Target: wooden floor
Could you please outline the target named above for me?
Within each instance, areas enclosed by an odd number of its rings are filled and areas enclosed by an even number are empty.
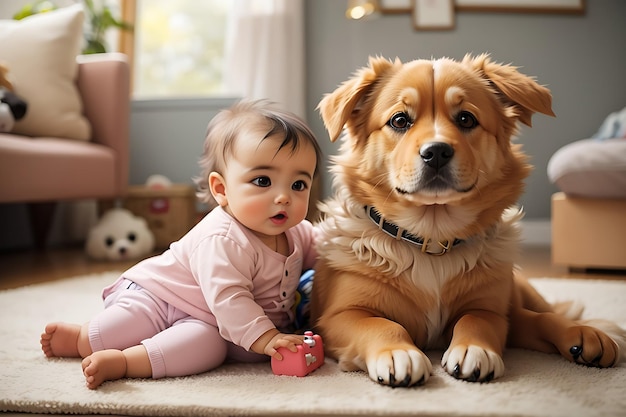
[[[87,258],[82,247],[72,247],[59,249],[49,249],[43,252],[29,251],[10,251],[0,252],[0,289],[7,289],[54,280],[100,272],[113,271],[122,271],[133,265],[136,261],[116,262],[97,262]],[[551,260],[550,247],[526,246],[523,250],[523,255],[520,264],[526,277],[584,278],[593,279],[626,280],[626,271],[570,271],[567,267],[552,265]]]
[[[113,262],[105,261],[95,261],[88,258],[85,254],[83,247],[69,247],[67,248],[54,248],[43,251],[28,250],[18,251],[8,251],[0,252],[0,289],[6,289],[72,277],[95,273],[111,271],[123,271],[133,265],[136,261]]]

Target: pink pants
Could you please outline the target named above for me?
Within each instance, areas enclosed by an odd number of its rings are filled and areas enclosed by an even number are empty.
[[[267,360],[267,356],[249,352],[222,338],[217,327],[192,317],[163,301],[133,282],[126,280],[117,289],[104,300],[105,309],[89,322],[89,339],[92,350],[117,349],[121,350],[141,344],[147,349],[151,365],[153,378],[184,376],[205,372],[215,368],[222,364],[227,358],[239,361],[252,362]]]

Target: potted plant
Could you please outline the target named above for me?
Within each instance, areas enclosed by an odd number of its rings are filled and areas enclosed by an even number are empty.
[[[110,8],[106,4],[102,4],[97,8],[93,0],[82,0],[85,6],[85,10],[89,23],[89,27],[85,35],[86,44],[82,52],[84,54],[103,53],[107,51],[105,36],[108,30],[112,28],[123,30],[132,30],[133,26],[114,17]],[[23,7],[12,17],[17,21],[31,15],[50,11],[58,8],[54,2],[47,0],[38,0]]]

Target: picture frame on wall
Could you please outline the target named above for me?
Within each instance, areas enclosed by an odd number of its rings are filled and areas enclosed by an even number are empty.
[[[378,0],[378,5],[381,13],[389,14],[400,13],[410,13],[412,9],[412,0]]]
[[[462,11],[510,12],[533,13],[554,13],[581,14],[585,13],[586,0],[455,0],[457,10]]]
[[[379,11],[384,14],[409,14],[415,30],[447,30],[454,29],[456,24],[455,19],[456,12],[489,12],[522,13],[574,14],[584,15],[586,11],[586,0],[377,0]]]
[[[411,14],[414,28],[418,30],[447,30],[455,28],[455,4],[454,0],[413,0],[413,5]]]

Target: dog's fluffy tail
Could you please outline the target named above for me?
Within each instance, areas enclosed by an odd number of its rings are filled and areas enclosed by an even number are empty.
[[[582,316],[584,309],[584,305],[577,301],[564,301],[552,304],[553,311],[558,314],[562,315],[569,319],[574,320],[579,320]]]

